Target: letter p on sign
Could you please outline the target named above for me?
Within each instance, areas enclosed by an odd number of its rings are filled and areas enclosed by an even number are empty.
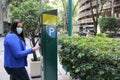
[[[49,30],[49,35],[52,36],[52,33],[56,32],[54,31],[56,30],[52,27],[49,28],[50,32]]]
[[[56,31],[56,27],[54,27],[48,26],[46,32],[47,30],[47,34],[52,38],[55,38],[57,33]]]

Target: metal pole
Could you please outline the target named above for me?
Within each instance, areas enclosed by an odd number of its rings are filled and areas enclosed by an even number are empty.
[[[72,0],[68,0],[68,36],[72,36]]]
[[[41,73],[40,71],[41,75],[41,80],[44,80],[44,75],[43,66],[44,68],[43,62],[43,58],[42,54],[40,54],[41,58],[41,67],[40,65],[41,69]],[[40,18],[39,16],[40,20],[40,34],[42,33],[42,29],[41,31],[42,25],[41,27],[42,21],[42,17],[41,19],[42,15],[42,0],[38,1],[40,2]],[[41,39],[40,37],[39,44],[41,44]],[[41,51],[40,49],[40,53],[43,53]]]
[[[41,20],[42,8],[42,0],[40,0],[40,23],[41,25]]]

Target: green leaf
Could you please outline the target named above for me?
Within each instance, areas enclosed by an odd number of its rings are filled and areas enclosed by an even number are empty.
[[[104,75],[105,72],[103,71],[99,71],[98,74],[100,75]]]

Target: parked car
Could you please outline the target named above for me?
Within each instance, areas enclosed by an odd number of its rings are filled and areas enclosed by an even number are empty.
[[[81,36],[85,36],[94,35],[94,31],[90,30],[86,30],[79,32],[78,35]]]

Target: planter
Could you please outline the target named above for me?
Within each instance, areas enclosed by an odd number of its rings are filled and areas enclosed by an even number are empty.
[[[30,61],[30,74],[31,78],[34,78],[41,77],[41,61]]]

